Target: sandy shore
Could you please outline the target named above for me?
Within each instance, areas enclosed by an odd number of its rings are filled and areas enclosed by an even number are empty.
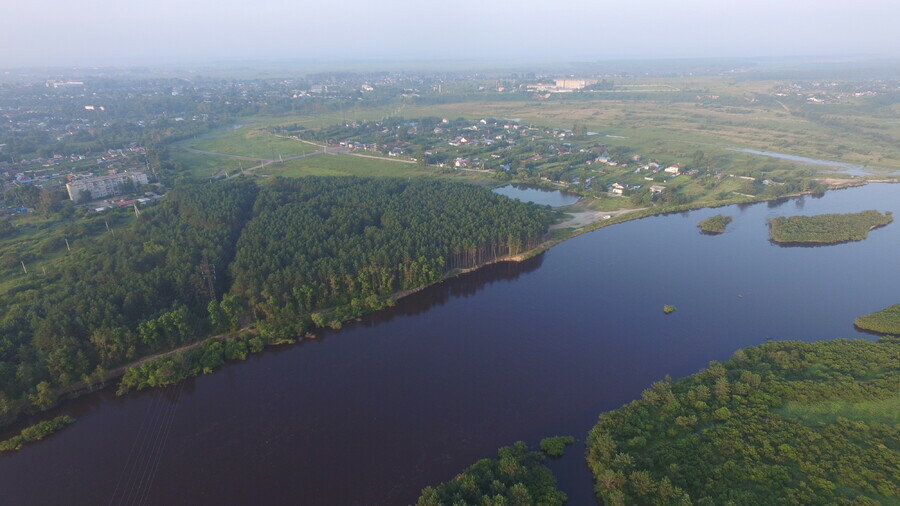
[[[569,228],[580,228],[604,219],[608,219],[636,211],[642,210],[647,208],[635,208],[631,209],[623,209],[612,211],[579,211],[567,213],[572,217],[560,223],[551,226],[550,230]]]

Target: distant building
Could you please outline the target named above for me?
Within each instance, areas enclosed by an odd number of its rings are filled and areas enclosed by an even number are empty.
[[[679,175],[681,173],[681,169],[680,165],[676,164],[665,168],[664,171],[671,174],[675,175]]]
[[[90,200],[121,194],[126,182],[130,181],[133,185],[148,184],[148,178],[145,172],[126,172],[124,173],[114,174],[96,177],[74,180],[66,184],[69,197],[73,202],[79,202],[82,198],[82,192],[88,192],[90,195]]]
[[[597,83],[599,79],[591,78],[564,78],[555,80],[556,88],[564,90],[573,90],[582,89],[586,87]]]

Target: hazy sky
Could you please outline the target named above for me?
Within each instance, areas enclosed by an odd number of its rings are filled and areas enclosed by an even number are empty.
[[[558,61],[681,57],[864,54],[895,56],[900,55],[900,3],[896,0],[649,0],[450,0],[438,2],[428,0],[83,0],[11,0],[5,4],[0,40],[0,67],[24,66],[177,63],[258,59],[383,60],[420,59]]]

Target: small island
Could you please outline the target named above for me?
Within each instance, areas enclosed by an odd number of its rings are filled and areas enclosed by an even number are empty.
[[[730,216],[719,214],[701,221],[700,221],[698,225],[702,233],[706,234],[715,235],[725,232],[726,226],[734,219]]]
[[[816,245],[835,244],[853,241],[860,241],[867,237],[870,230],[889,224],[893,221],[891,212],[882,213],[874,210],[869,210],[858,213],[836,214],[827,214],[812,216],[806,216],[776,217],[769,220],[771,241],[781,245]]]
[[[878,334],[885,334],[900,335],[900,304],[895,304],[879,311],[863,315],[855,319],[855,326],[860,329]]]
[[[542,439],[540,442],[540,449],[546,456],[557,458],[563,456],[566,446],[574,443],[574,438],[570,436],[556,436]]]
[[[664,305],[663,308],[663,312],[668,315],[672,313],[676,310],[676,306],[672,305]]]

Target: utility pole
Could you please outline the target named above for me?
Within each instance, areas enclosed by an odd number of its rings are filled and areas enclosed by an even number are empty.
[[[24,261],[20,261],[24,272],[27,276],[28,272],[25,266]]]
[[[65,240],[64,238],[67,247],[67,251],[71,251],[69,243],[66,237]]]

